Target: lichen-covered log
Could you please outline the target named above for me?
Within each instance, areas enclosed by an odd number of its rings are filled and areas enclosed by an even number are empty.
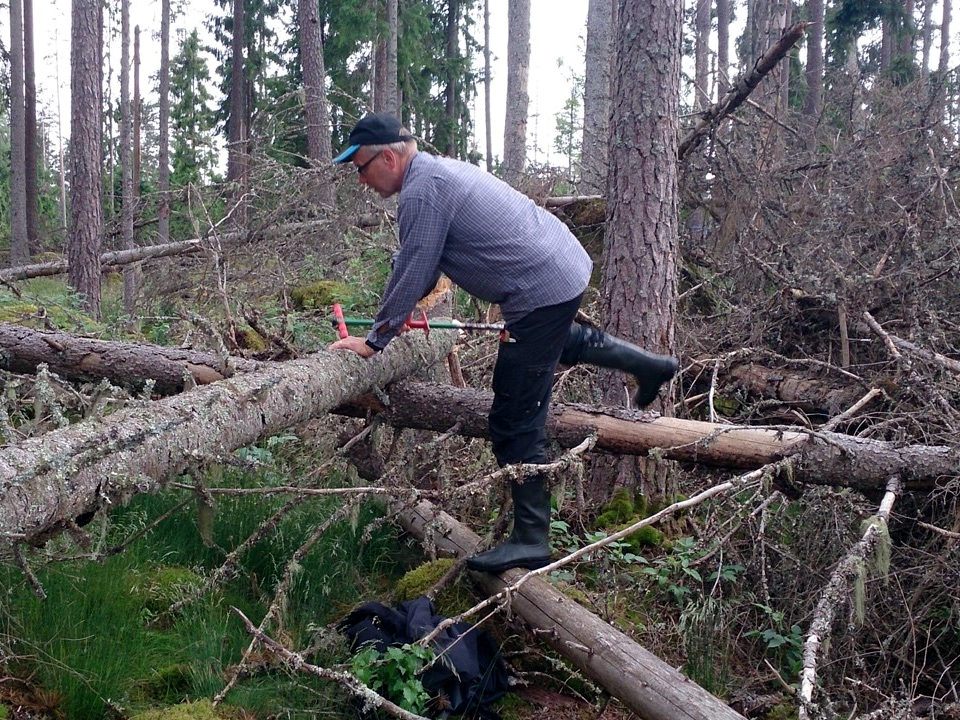
[[[539,578],[532,578],[511,594],[510,607],[530,625],[536,636],[548,644],[600,684],[640,717],[649,720],[744,720],[741,715],[637,643],[627,635],[608,624]],[[449,515],[425,501],[413,508],[401,513],[400,520],[405,530],[421,540],[428,539],[444,554],[459,557],[473,553],[481,539]],[[501,577],[483,573],[472,573],[473,579],[489,594],[500,592],[509,583],[515,581],[524,573],[520,570],[509,570]]]
[[[153,379],[155,391],[166,396],[196,385],[208,384],[231,376],[236,372],[250,372],[261,368],[261,363],[237,357],[224,358],[215,354],[140,343],[98,340],[58,331],[43,331],[0,322],[0,368],[17,373],[34,373],[39,364],[45,363],[52,372],[69,379],[94,381],[105,378],[117,386],[139,389],[147,379]]]
[[[799,482],[883,491],[888,477],[898,474],[907,489],[930,488],[960,474],[960,449],[953,447],[897,444],[827,432],[813,433],[713,424],[613,408],[596,408],[558,404],[553,407],[547,423],[550,436],[564,447],[573,447],[590,434],[598,435],[597,448],[615,453],[643,455],[655,449],[666,458],[729,468],[754,469],[789,456],[794,459],[792,479]],[[462,435],[487,437],[487,415],[492,399],[492,393],[427,383],[403,382],[390,389],[390,408],[384,410],[391,425],[445,431],[457,424]]]
[[[118,411],[104,418],[86,421],[0,450],[0,548],[14,541],[38,543],[72,523],[74,519],[132,494],[153,491],[193,463],[221,456],[326,412],[353,397],[396,380],[448,356],[456,335],[451,331],[433,331],[428,338],[423,333],[407,333],[375,357],[366,360],[350,352],[321,352],[306,358],[279,363],[165,399]]]

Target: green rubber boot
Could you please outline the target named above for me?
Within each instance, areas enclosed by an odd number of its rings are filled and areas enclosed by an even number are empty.
[[[533,570],[549,565],[551,552],[549,543],[550,495],[543,478],[533,477],[522,483],[512,482],[511,489],[514,508],[514,525],[510,537],[502,544],[468,558],[467,566],[472,570],[497,574],[511,568],[521,567]]]

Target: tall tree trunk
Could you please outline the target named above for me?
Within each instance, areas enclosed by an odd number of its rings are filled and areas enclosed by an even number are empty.
[[[920,72],[921,80],[925,86],[928,85],[933,33],[933,2],[925,2],[923,6],[922,27],[922,46],[920,68]]]
[[[141,138],[142,120],[142,99],[140,91],[140,26],[136,25],[133,32],[134,41],[133,48],[132,83],[133,81],[131,104],[132,130],[132,190],[136,214],[136,209],[140,199],[140,189],[142,162],[142,142]]]
[[[819,120],[823,104],[824,56],[823,44],[825,36],[824,23],[825,4],[824,0],[807,0],[807,18],[810,25],[807,31],[807,64],[805,74],[807,90],[803,112],[804,116],[811,131],[807,134],[808,149],[812,151],[817,148],[815,134],[812,132]]]
[[[605,325],[618,335],[658,352],[673,352],[676,305],[676,266],[678,255],[677,204],[677,167],[681,18],[681,0],[672,0],[649,4],[620,0],[614,80],[608,227],[605,238],[601,295]]]
[[[398,92],[398,49],[399,27],[399,0],[386,0],[387,39],[386,44],[386,56],[384,84],[385,96],[384,111],[400,117],[400,104]]]
[[[940,32],[940,51],[938,67],[941,83],[945,81],[946,76],[949,71],[950,54],[949,50],[950,40],[950,30],[952,6],[952,0],[941,0],[942,4],[942,16]]]
[[[158,186],[159,198],[158,221],[158,243],[169,243],[170,197],[170,169],[169,146],[170,100],[170,28],[171,16],[170,0],[161,0],[161,20],[159,88],[158,131]]]
[[[512,184],[517,184],[524,170],[526,159],[526,142],[529,102],[528,83],[530,56],[530,0],[509,0],[508,13],[508,63],[507,94],[505,112],[503,173],[506,181]]]
[[[25,107],[24,130],[24,150],[26,223],[28,243],[31,252],[41,250],[38,226],[39,199],[38,194],[38,157],[37,110],[34,31],[33,10],[33,0],[23,0],[24,68],[24,99]]]
[[[247,89],[244,76],[244,40],[243,36],[244,16],[244,0],[233,0],[232,35],[232,63],[230,93],[230,112],[228,134],[228,152],[227,181],[233,184],[233,197],[237,207],[234,213],[234,226],[240,228],[245,224],[244,197],[246,191],[247,171],[247,109],[246,104]]]
[[[331,159],[331,132],[329,112],[325,90],[325,65],[323,51],[321,19],[317,0],[298,0],[298,19],[300,43],[300,56],[304,80],[304,111],[306,122],[307,153],[309,162],[315,166],[323,166],[329,164]],[[334,205],[333,185],[323,184],[319,201],[330,208]]]
[[[796,50],[792,49],[785,60],[780,66],[780,93],[779,106],[784,117],[789,113],[789,109],[791,74],[791,56],[796,56]],[[778,20],[779,26],[775,28],[775,34],[770,40],[771,47],[783,34],[785,29],[792,25],[793,9],[793,0],[786,0],[781,7],[781,13]]]
[[[484,46],[483,50],[484,64],[484,102],[485,124],[485,144],[486,166],[487,172],[493,172],[493,160],[491,114],[492,101],[491,94],[491,62],[490,39],[490,11],[489,6],[490,0],[483,0],[484,26]]]
[[[71,217],[67,248],[69,266],[68,283],[82,297],[85,308],[96,319],[100,319],[100,253],[102,222],[102,161],[101,156],[102,128],[102,20],[100,0],[73,0],[71,42],[71,181],[70,185]]]
[[[13,266],[26,264],[29,260],[30,255],[26,211],[25,126],[23,11],[22,0],[10,0],[10,154],[10,261]]]
[[[590,0],[588,11],[584,87],[584,121],[583,126],[581,191],[585,194],[601,194],[605,192],[608,172],[608,162],[611,70],[613,59],[613,45],[612,41],[616,0]]]
[[[881,73],[887,71],[890,66],[893,54],[893,49],[895,44],[893,23],[886,14],[881,22],[880,68]]]
[[[730,0],[716,0],[718,49],[717,54],[717,85],[718,99],[723,97],[731,83],[729,78],[730,66],[729,48],[730,12]]]
[[[915,4],[915,0],[904,0],[903,5],[903,19],[898,24],[897,57],[912,64],[914,60],[914,54],[916,35],[916,24],[914,18]]]
[[[122,245],[124,249],[132,249],[134,233],[133,159],[133,103],[130,84],[130,19],[129,0],[121,0],[120,8],[121,14],[120,118],[121,211],[121,225]],[[134,317],[135,289],[129,269],[125,267],[123,272],[124,308],[127,316]]]
[[[617,22],[608,191],[607,224],[603,253],[600,308],[607,330],[653,351],[673,353],[677,294],[677,267],[679,248],[677,221],[677,168],[682,16],[682,0],[662,0],[651,4],[620,0]],[[623,382],[606,370],[600,377],[607,382],[604,404],[621,405],[624,400]],[[632,484],[636,466],[635,460],[621,460],[615,485]],[[608,470],[598,466],[594,478],[603,492],[609,489]],[[660,495],[648,483],[643,489],[647,495]]]
[[[711,18],[711,0],[696,0],[695,25],[695,70],[694,74],[695,88],[695,110],[705,110],[711,103],[709,77],[709,66]]]
[[[459,46],[459,28],[460,0],[448,0],[448,7],[446,27],[446,85],[444,93],[445,98],[444,131],[442,137],[445,137],[445,154],[450,157],[458,157],[457,137],[459,128],[459,96],[457,62],[460,53]]]

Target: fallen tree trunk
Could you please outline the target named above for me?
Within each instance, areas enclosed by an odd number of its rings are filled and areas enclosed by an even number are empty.
[[[863,490],[883,490],[890,475],[899,475],[907,488],[931,488],[960,473],[960,448],[941,446],[908,446],[828,432],[811,433],[718,424],[665,417],[635,411],[555,404],[548,419],[548,433],[563,447],[574,447],[590,434],[597,434],[597,449],[624,454],[644,455],[654,451],[668,459],[742,469],[754,469],[787,457],[794,458],[792,479],[798,482],[851,487]],[[476,437],[488,437],[487,415],[492,399],[492,393],[428,383],[401,382],[390,388],[390,408],[379,407],[390,423],[396,426],[445,432],[456,425],[460,434]],[[354,406],[353,412],[370,409],[370,404]]]
[[[128,250],[107,252],[100,255],[101,270],[106,270],[127,264],[153,258],[194,253],[203,250],[203,241],[199,239],[136,248]],[[4,282],[56,275],[66,273],[70,266],[65,259],[8,268],[0,271],[0,281]]]
[[[744,720],[741,715],[638,644],[632,638],[603,621],[541,579],[532,577],[511,594],[510,607],[530,625],[535,635],[576,665],[639,716],[647,720]],[[462,557],[473,553],[481,539],[447,514],[427,502],[422,502],[414,508],[401,513],[400,521],[405,530],[422,541],[428,536],[440,551],[447,555]],[[495,594],[523,575],[522,570],[510,570],[501,577],[484,573],[472,573],[473,578],[486,593]]]
[[[269,241],[292,233],[309,232],[319,227],[327,225],[330,221],[312,221],[264,228],[253,231],[224,233],[216,236],[215,240],[210,238],[198,238],[169,243],[139,247],[126,250],[112,251],[101,254],[100,261],[101,269],[105,271],[136,262],[157,258],[196,253],[212,247],[214,242],[233,245],[248,241]],[[66,259],[26,265],[0,270],[0,282],[9,282],[37,277],[49,276],[67,273],[69,266]],[[380,224],[371,217],[366,217],[361,220],[361,224]]]
[[[662,417],[619,409],[555,404],[549,419],[550,436],[564,447],[575,447],[587,434],[598,434],[598,449],[624,454],[644,455],[655,449],[668,459],[741,469],[753,469],[786,457],[795,457],[794,479],[803,482],[844,486],[881,491],[890,475],[899,475],[908,489],[934,486],[938,480],[956,476],[960,461],[960,451],[942,446],[903,446],[828,432],[811,433],[718,424]],[[166,360],[157,360],[166,367],[166,378],[158,386],[172,388],[183,379],[184,365],[195,378],[215,378],[217,358],[195,355],[180,359],[176,351],[149,346],[78,339],[66,334],[51,334],[0,325],[1,365],[27,372],[36,365],[25,350],[2,338],[24,339],[28,346],[36,346],[34,360],[42,356],[58,374],[76,379],[109,375],[116,383],[141,381],[154,371],[141,355],[171,353]],[[459,422],[461,434],[487,438],[487,415],[492,398],[491,393],[436,384],[405,383],[392,387],[389,411],[373,397],[355,401],[352,407],[338,407],[338,412],[354,414],[372,409],[385,413],[392,425],[445,432]],[[63,354],[40,352],[51,341],[70,349]],[[253,370],[248,361],[231,360],[231,370]],[[128,361],[139,357],[141,365]]]
[[[60,376],[74,380],[93,381],[105,378],[117,386],[140,389],[148,379],[153,379],[155,392],[165,395],[176,394],[193,386],[207,384],[233,376],[237,372],[251,372],[263,367],[263,363],[232,356],[225,358],[216,354],[138,343],[97,340],[63,332],[34,330],[23,326],[0,323],[0,369],[20,373],[35,373],[38,365],[43,363]]]
[[[446,357],[453,347],[455,332],[436,330],[428,337],[421,333],[407,333],[374,358],[364,359],[350,352],[321,352],[306,358],[279,363],[152,403],[129,407],[102,418],[88,420],[0,450],[0,549],[18,540],[38,545],[82,516],[134,494],[155,491],[175,475],[194,464],[212,460],[319,415],[376,386],[385,385]]]
[[[721,384],[726,391],[730,387],[743,389],[753,398],[761,400],[775,399],[807,413],[822,414],[832,417],[854,404],[867,389],[855,384],[841,384],[814,373],[794,370],[789,372],[770,368],[751,362],[733,366],[725,373],[721,373]]]

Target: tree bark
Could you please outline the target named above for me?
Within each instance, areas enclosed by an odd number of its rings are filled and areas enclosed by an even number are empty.
[[[717,97],[723,97],[730,85],[729,37],[730,25],[730,0],[716,0],[717,30],[718,43],[717,58]]]
[[[448,356],[456,336],[453,331],[433,330],[428,339],[423,333],[407,333],[375,357],[367,360],[348,352],[321,352],[304,359],[289,361],[149,404],[121,410],[0,449],[0,554],[5,554],[4,546],[18,541],[41,544],[82,515],[135,494],[153,491],[164,485],[170,477],[196,463],[214,459],[324,413],[355,396],[398,379]]]
[[[311,164],[318,166],[329,164],[331,159],[331,128],[325,90],[325,66],[324,62],[319,4],[314,0],[298,0],[298,20],[300,40],[300,55],[304,80],[304,110],[306,122],[307,156]],[[327,205],[332,207],[334,201],[332,184],[325,186],[322,201]]]
[[[399,27],[399,0],[386,0],[386,17],[387,27],[386,52],[384,73],[385,111],[400,117],[400,106],[398,86],[398,49]]]
[[[102,169],[101,156],[102,124],[101,119],[102,97],[102,28],[101,5],[98,0],[73,0],[71,48],[71,138],[70,147],[71,169],[70,195],[71,217],[67,248],[69,285],[82,297],[85,309],[96,319],[100,319],[100,256],[102,221]]]
[[[459,96],[457,64],[456,60],[459,56],[459,18],[461,10],[460,0],[447,0],[446,33],[446,41],[445,50],[446,62],[444,96],[444,133],[440,136],[446,138],[444,152],[449,157],[458,158],[458,147],[457,138],[459,127]]]
[[[532,627],[540,638],[598,682],[640,717],[655,720],[744,720],[741,715],[642,647],[626,634],[614,628],[539,578],[531,578],[511,594],[510,607]],[[421,540],[428,535],[440,551],[447,555],[462,557],[474,553],[481,539],[450,516],[425,501],[400,514],[400,523],[407,532]],[[524,575],[523,571],[514,569],[499,576],[472,572],[472,578],[486,593],[495,594]]]
[[[834,383],[818,375],[799,371],[789,372],[771,369],[755,363],[748,363],[734,366],[721,376],[723,387],[743,388],[751,397],[767,400],[775,399],[806,412],[834,416],[855,403],[866,390],[862,386]]]
[[[617,65],[614,77],[608,227],[604,243],[601,291],[601,314],[612,333],[660,353],[674,350],[674,327],[676,308],[676,269],[679,243],[677,223],[677,144],[682,12],[679,0],[647,4],[620,0],[615,53]]]
[[[940,33],[940,50],[938,66],[938,71],[941,77],[941,83],[944,79],[949,72],[950,54],[950,30],[951,22],[952,0],[942,0],[942,15]]]
[[[526,139],[529,103],[528,82],[530,55],[530,0],[509,0],[508,8],[508,63],[507,92],[505,114],[503,171],[505,180],[516,186],[524,170],[526,159]]]
[[[251,372],[264,368],[263,363],[233,356],[225,358],[215,354],[146,344],[100,340],[54,331],[43,331],[0,322],[0,369],[18,373],[35,373],[39,364],[44,363],[53,372],[62,377],[74,380],[95,382],[105,378],[115,385],[139,391],[149,379],[154,381],[153,391],[162,395],[177,394],[195,385],[209,384],[232,376],[237,372]]]

